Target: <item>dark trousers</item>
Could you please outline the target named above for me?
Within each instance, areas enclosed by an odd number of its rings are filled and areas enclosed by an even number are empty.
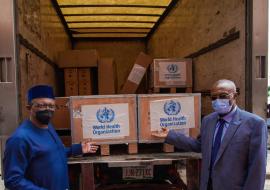
[[[213,179],[209,178],[207,189],[208,190],[213,190],[212,184],[212,180]]]

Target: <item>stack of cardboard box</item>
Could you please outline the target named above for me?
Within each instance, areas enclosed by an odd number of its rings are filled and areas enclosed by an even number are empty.
[[[78,78],[79,90],[78,88],[79,95],[89,95],[93,94],[93,90],[92,87],[93,86],[92,81],[95,81],[93,80],[92,79],[91,74],[91,70],[88,68],[79,68],[78,71]]]
[[[67,96],[78,95],[78,72],[77,68],[65,68],[64,71],[65,87],[65,95]]]
[[[98,52],[95,50],[70,50],[68,51],[62,52],[59,56],[59,61],[58,63],[59,67],[64,69],[65,77],[65,96],[87,95],[91,95],[93,91],[92,89],[93,83],[94,82],[91,78],[91,68],[99,66],[98,65],[98,58],[99,60]]]

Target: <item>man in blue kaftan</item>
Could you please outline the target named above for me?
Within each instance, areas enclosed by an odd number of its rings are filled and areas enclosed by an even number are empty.
[[[86,140],[79,144],[75,144],[68,148],[65,148],[50,122],[56,107],[52,88],[49,86],[43,85],[39,85],[31,88],[28,92],[28,108],[30,112],[30,118],[22,123],[11,136],[7,141],[4,156],[4,180],[6,188],[10,190],[69,190],[67,159],[68,156],[74,156],[86,153],[95,153],[98,148],[95,144]]]

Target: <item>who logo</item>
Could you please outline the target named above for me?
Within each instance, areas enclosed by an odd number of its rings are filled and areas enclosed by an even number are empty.
[[[109,108],[106,108],[106,107],[102,109],[98,109],[97,113],[96,111],[96,116],[97,120],[101,123],[108,123],[113,121],[115,117],[115,113],[113,109]]]
[[[168,115],[175,115],[179,114],[179,113],[181,109],[181,104],[177,101],[171,100],[166,102],[165,101],[164,108],[164,112]]]
[[[167,66],[167,69],[169,73],[176,73],[178,70],[178,65],[175,64],[171,64]]]

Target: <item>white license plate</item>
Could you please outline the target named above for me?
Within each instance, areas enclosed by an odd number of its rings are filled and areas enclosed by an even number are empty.
[[[150,166],[144,166],[128,167],[123,167],[123,171],[122,169],[123,174],[123,176],[122,174],[123,179],[152,179],[153,177],[153,165],[148,165]]]

